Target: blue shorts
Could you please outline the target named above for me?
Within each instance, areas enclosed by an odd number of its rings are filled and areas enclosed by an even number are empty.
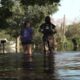
[[[32,40],[28,40],[30,41],[21,41],[22,46],[23,45],[32,44]]]

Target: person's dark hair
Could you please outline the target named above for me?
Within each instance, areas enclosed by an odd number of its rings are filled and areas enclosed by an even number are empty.
[[[50,17],[48,16],[45,17],[45,22],[50,23]]]
[[[29,20],[25,20],[23,24],[23,25],[25,28],[27,23],[28,23],[32,24],[31,23]]]

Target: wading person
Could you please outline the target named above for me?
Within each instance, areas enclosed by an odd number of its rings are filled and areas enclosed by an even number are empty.
[[[56,26],[50,22],[52,21],[51,20],[49,16],[46,16],[45,18],[45,22],[41,24],[39,31],[43,34],[42,41],[43,39],[44,52],[44,71],[52,71],[50,70],[51,68],[51,59],[50,61],[52,54],[52,50],[51,50],[53,46],[53,50],[54,48],[54,35],[56,32],[56,28],[55,30]],[[48,50],[46,50],[47,48],[46,47],[46,43],[48,47]],[[46,61],[47,59],[48,57],[48,62]],[[52,46],[52,44],[53,44],[53,45]],[[48,51],[48,52],[47,53],[47,51]],[[48,67],[47,68],[47,66],[48,66]]]
[[[31,67],[32,61],[32,44],[33,34],[33,30],[31,24],[31,22],[29,21],[25,21],[22,29],[21,30],[20,34],[21,42],[23,48],[24,54],[24,64],[23,64],[25,68],[31,68],[32,66]]]

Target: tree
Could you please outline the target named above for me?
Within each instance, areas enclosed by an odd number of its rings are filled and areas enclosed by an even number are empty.
[[[53,2],[58,3],[61,1],[59,0],[21,0],[21,2],[23,5],[27,5],[27,6],[31,5],[35,5],[36,4],[41,6],[42,5],[48,4],[52,4]]]
[[[76,38],[80,38],[80,23],[75,23],[77,24],[72,23],[74,24],[68,26],[68,29],[65,34],[68,39]]]
[[[37,32],[38,28],[39,24],[40,24],[46,15],[49,15],[57,11],[58,9],[58,4],[60,0],[1,0],[2,7],[0,9],[0,29],[6,29],[5,31],[9,34],[13,36],[17,35],[16,34],[15,32],[19,30],[21,26],[19,24],[23,22],[25,19],[26,18],[32,20],[32,23],[34,27],[34,31],[35,29]]]
[[[35,38],[36,40],[34,41],[39,42],[40,34],[38,32],[39,25],[42,21],[46,15],[49,15],[57,11],[58,9],[58,4],[60,0],[1,0],[1,3],[2,7],[0,7],[0,29],[3,33],[4,31],[3,35],[6,34],[10,34],[5,36],[8,36],[9,39],[11,35],[11,39],[10,40],[13,38],[16,38],[15,41],[16,39],[16,42],[17,43],[17,36],[18,38],[19,31],[22,26],[23,23],[25,19],[26,18],[32,21],[32,24],[34,29],[36,33]],[[16,44],[16,48],[17,46],[17,44]]]
[[[11,9],[13,5],[13,1],[9,0],[1,0],[1,4],[2,6],[0,8],[0,28],[3,28],[8,25],[6,19],[7,19],[12,16],[12,12]]]
[[[76,24],[72,23],[74,24],[68,26],[68,29],[65,34],[68,40],[70,40],[72,43],[73,39],[76,41],[76,42],[80,50],[80,22],[78,23],[74,23]]]
[[[38,37],[40,34],[38,32],[38,29],[41,22],[42,22],[46,15],[50,15],[58,10],[58,4],[60,0],[20,0],[23,7],[25,11],[25,16],[26,18],[31,20],[34,27],[35,32],[37,32],[37,34],[35,36],[36,38],[34,39],[38,38],[40,37]],[[37,40],[38,40],[39,39],[37,39]]]

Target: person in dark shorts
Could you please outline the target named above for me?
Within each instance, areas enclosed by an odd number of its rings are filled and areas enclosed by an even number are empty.
[[[55,37],[53,37],[56,32],[56,26],[55,25],[51,23],[51,20],[49,16],[46,16],[45,18],[45,22],[41,24],[41,25],[39,29],[39,30],[43,35],[42,40],[43,38],[43,42],[47,42],[45,41],[49,40],[51,44],[54,39],[53,38]]]
[[[29,63],[33,62],[32,61],[32,46],[33,34],[33,30],[31,24],[31,22],[29,21],[25,21],[22,29],[21,30],[20,35],[21,43],[23,48],[24,54],[24,66],[26,67],[30,67],[30,64],[26,64]]]
[[[40,31],[43,35],[42,38],[43,42],[44,56],[44,73],[45,71],[48,72],[53,72],[54,69],[52,68],[54,68],[52,63],[53,59],[52,54],[53,56],[52,48],[54,51],[54,41],[55,43],[54,35],[56,32],[56,26],[55,25],[51,23],[51,20],[49,16],[46,16],[45,18],[45,22],[41,24],[40,28],[39,29],[39,33]]]

